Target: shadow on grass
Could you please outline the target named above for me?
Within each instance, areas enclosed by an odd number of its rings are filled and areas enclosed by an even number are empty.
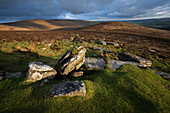
[[[28,67],[28,64],[31,62],[42,62],[49,65],[49,62],[54,62],[55,65],[55,61],[57,64],[57,60],[50,57],[41,56],[36,53],[28,52],[15,51],[11,53],[7,53],[0,51],[0,71],[7,71],[11,72],[26,71]]]

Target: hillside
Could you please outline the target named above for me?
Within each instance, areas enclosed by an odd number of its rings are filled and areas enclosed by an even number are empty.
[[[79,28],[95,24],[95,22],[79,20],[27,20],[23,21],[20,21],[16,22],[6,23],[0,24],[0,31],[45,31],[61,29],[63,30],[64,29],[68,29],[70,30]]]
[[[15,112],[13,113],[24,112],[30,113],[32,112],[45,113],[43,112],[50,113],[60,112],[64,113],[73,112],[91,113],[95,112],[100,113],[104,112],[137,113],[166,113],[170,110],[169,103],[169,99],[170,95],[169,91],[170,87],[170,81],[162,78],[157,74],[154,73],[151,69],[147,68],[143,68],[135,67],[131,65],[124,65],[119,68],[115,71],[108,67],[106,69],[84,70],[84,76],[75,78],[76,77],[67,78],[62,80],[58,79],[50,80],[42,86],[43,80],[32,83],[26,83],[27,78],[25,77],[27,70],[29,62],[43,62],[54,67],[61,56],[69,50],[76,46],[93,47],[104,47],[116,52],[113,54],[109,54],[110,58],[114,59],[114,54],[120,52],[127,51],[126,48],[116,48],[110,45],[100,45],[95,42],[81,42],[66,40],[60,41],[56,40],[51,46],[48,46],[49,42],[43,41],[40,43],[36,43],[31,41],[25,41],[3,42],[0,43],[0,65],[1,71],[10,72],[22,72],[23,76],[16,78],[7,78],[1,81],[0,82],[0,103],[0,112],[4,113],[8,113]],[[47,94],[52,85],[65,82],[66,81],[74,81],[77,80],[81,80],[85,83],[86,91],[86,96],[48,98]],[[154,59],[155,54],[147,54],[150,52],[145,51],[146,56],[148,55],[153,58],[155,67],[160,65],[160,67],[168,67],[166,62],[160,63],[162,62],[157,55]],[[99,57],[105,58],[100,51],[94,51],[87,48],[86,57],[91,57],[95,54]]]
[[[57,112],[66,113],[72,112],[91,113],[101,113],[105,112],[114,113],[168,113],[170,109],[169,105],[170,101],[170,81],[161,77],[161,76],[155,73],[156,72],[170,73],[170,45],[169,47],[170,39],[170,32],[166,31],[143,27],[140,26],[122,22],[105,22],[75,30],[69,30],[72,29],[69,25],[73,26],[78,24],[82,26],[86,26],[86,21],[79,21],[54,20],[58,26],[62,26],[64,27],[57,30],[54,26],[48,27],[48,32],[46,28],[40,27],[42,31],[34,30],[38,29],[37,25],[41,25],[36,22],[35,28],[27,28],[35,31],[0,31],[0,107],[0,112],[5,113],[11,112],[18,113],[23,112],[29,113],[33,112],[44,113],[53,113]],[[82,59],[75,54],[82,53],[82,50],[74,49],[73,48],[82,46],[85,47],[87,52],[82,55],[86,58],[84,59],[90,58],[102,60],[103,62],[96,61],[95,63],[89,62],[89,65],[104,65],[104,68],[98,68],[94,69],[84,65],[75,72],[83,72],[83,76],[74,77],[70,74],[76,70],[74,70],[67,75],[63,75],[59,74],[60,70],[57,69],[61,67],[57,63],[64,54],[70,58],[61,60],[67,63]],[[82,80],[85,86],[86,94],[83,96],[68,97],[70,96],[59,97],[53,98],[47,93],[54,84],[63,83],[67,81],[76,81],[78,80]],[[54,79],[42,79],[36,82],[31,83],[27,82],[29,66],[30,62],[41,62],[55,68],[57,64],[59,66],[56,68],[57,74]],[[141,57],[152,63],[151,67],[139,67],[131,65],[132,63],[123,65],[115,70],[112,70],[121,62],[122,62],[119,56],[122,52],[130,53]],[[111,45],[107,43],[102,45],[100,41],[113,43],[117,43],[118,46]],[[45,20],[42,21],[38,20],[41,24],[45,25]],[[49,70],[43,70],[42,73],[48,73]],[[28,27],[24,20],[24,28]],[[96,48],[101,48],[101,50],[94,49]],[[67,52],[71,49],[72,53]],[[115,63],[111,62],[115,59]],[[112,65],[106,64],[110,62]],[[29,20],[33,23],[34,20]],[[76,63],[72,63],[73,66]]]
[[[127,21],[128,22],[134,24],[143,26],[153,28],[159,29],[166,30],[170,31],[170,18],[165,18],[161,19],[151,19],[141,20]]]
[[[102,22],[104,23],[100,23],[95,25],[90,26],[80,29],[80,31],[91,31],[106,32],[122,33],[132,34],[136,34],[144,36],[149,36],[154,37],[152,36],[168,39],[166,38],[170,39],[170,32],[168,31],[161,30],[149,28],[137,25],[131,24],[132,23],[120,22]]]

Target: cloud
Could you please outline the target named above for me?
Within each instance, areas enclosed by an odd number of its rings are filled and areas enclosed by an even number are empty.
[[[38,19],[52,19],[56,18],[69,19],[84,19],[89,20],[106,19],[104,20],[111,19],[126,19],[137,18],[164,17],[170,17],[170,1],[168,0],[69,0],[18,0],[0,0],[0,21],[13,21],[17,20]]]

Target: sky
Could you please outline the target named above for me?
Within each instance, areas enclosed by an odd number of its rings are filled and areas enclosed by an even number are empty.
[[[16,21],[24,20],[37,19],[78,19],[82,20],[101,21],[124,20],[146,19],[155,18],[165,18],[170,17],[170,0],[0,0],[0,23]]]

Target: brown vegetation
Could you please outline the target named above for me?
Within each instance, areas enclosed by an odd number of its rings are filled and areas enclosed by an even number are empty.
[[[91,41],[102,40],[118,42],[122,43],[132,49],[142,48],[145,47],[149,48],[154,49],[157,51],[160,51],[162,55],[167,55],[165,56],[169,57],[170,49],[170,45],[169,47],[170,41],[170,32],[168,31],[161,30],[144,27],[122,22],[106,22],[94,25],[77,30],[71,30],[43,31],[1,31],[0,33],[0,37],[1,39],[5,39],[7,41],[33,41],[38,42],[49,41],[54,40],[52,41],[68,39],[70,40],[77,39],[81,41]]]

